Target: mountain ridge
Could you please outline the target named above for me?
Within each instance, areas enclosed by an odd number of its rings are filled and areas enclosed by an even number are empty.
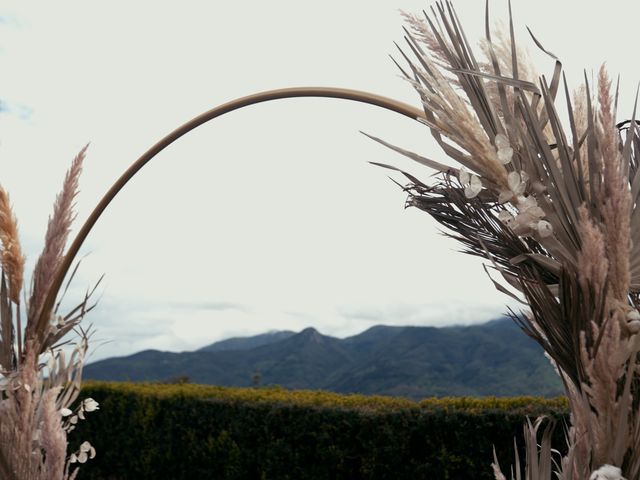
[[[402,327],[378,325],[352,336],[342,339],[322,334],[316,328],[308,327],[299,332],[273,331],[251,337],[237,337],[220,341],[194,351],[177,353],[146,350],[129,356],[111,358],[87,364],[83,378],[100,380],[165,381],[172,378],[187,377],[193,382],[228,386],[277,385],[292,389],[319,389],[347,393],[377,394],[401,396],[417,399],[429,396],[512,396],[523,395],[554,396],[562,394],[562,386],[540,347],[528,337],[507,317],[479,325],[444,327]]]
[[[296,334],[296,332],[286,330],[282,331],[273,330],[265,333],[248,337],[233,337],[219,341],[196,350],[197,351],[222,351],[245,350],[284,339]]]

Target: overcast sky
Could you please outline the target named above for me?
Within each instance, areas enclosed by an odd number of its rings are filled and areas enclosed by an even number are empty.
[[[86,256],[70,296],[77,298],[104,273],[99,305],[86,320],[96,328],[94,360],[151,348],[176,351],[195,349],[226,337],[313,326],[323,333],[339,336],[353,335],[373,325],[444,325],[483,322],[504,313],[506,298],[495,291],[476,260],[456,252],[458,245],[443,237],[425,213],[403,209],[405,197],[385,171],[367,164],[368,160],[394,164],[426,179],[432,172],[390,152],[358,133],[362,130],[441,161],[447,161],[421,125],[396,114],[369,106],[331,99],[295,99],[248,107],[197,129],[154,159],[123,191],[95,227],[82,251]],[[311,2],[296,0],[218,2],[94,1],[21,2],[3,0],[0,8],[0,182],[11,194],[30,268],[38,255],[53,200],[73,155],[87,142],[91,142],[78,200],[78,226],[115,179],[152,144],[186,120],[218,104],[253,92],[289,86],[338,86],[371,91],[419,106],[411,87],[401,80],[388,56],[402,39],[400,9],[417,13],[430,4],[420,1],[373,2],[362,0]],[[633,22],[640,10],[636,1],[618,2],[615,10],[588,9],[586,1],[513,0],[519,40],[536,52],[523,27],[528,24],[547,48],[563,59],[572,86],[606,60],[611,72],[622,74],[621,116],[628,115],[640,72],[637,60],[624,61],[637,40]],[[471,40],[483,34],[483,1],[454,1]],[[549,73],[554,65],[544,55],[532,54],[542,73]],[[494,18],[506,18],[506,1],[491,1]]]

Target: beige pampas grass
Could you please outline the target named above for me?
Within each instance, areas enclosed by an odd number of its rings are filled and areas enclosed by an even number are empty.
[[[45,236],[44,248],[36,264],[33,275],[29,305],[29,318],[37,319],[43,316],[41,311],[44,301],[53,279],[62,260],[67,239],[74,218],[73,209],[73,202],[78,192],[78,185],[83,163],[88,145],[86,145],[75,158],[65,177],[62,190],[56,198],[53,214],[50,218]],[[44,338],[48,331],[48,325],[34,321],[28,324],[26,338],[37,338],[38,346],[43,351]],[[44,318],[48,318],[47,314]]]
[[[596,134],[602,157],[603,169],[603,185],[604,191],[602,195],[604,202],[602,216],[606,233],[607,256],[610,263],[610,276],[613,296],[622,303],[626,303],[630,281],[629,263],[631,238],[630,226],[631,214],[631,197],[627,175],[619,146],[620,142],[618,132],[615,124],[613,99],[610,92],[611,82],[603,64],[598,77],[599,127]]]
[[[18,234],[17,221],[11,208],[8,195],[4,189],[0,186],[0,241],[2,245],[1,264],[7,276],[9,285],[9,298],[16,304],[20,304],[20,294],[23,283],[25,258],[22,253]]]
[[[78,181],[86,150],[85,146],[75,158],[66,176],[61,193],[56,198],[53,215],[49,221],[44,248],[33,273],[31,292],[26,308],[26,326],[24,340],[22,336],[20,298],[23,282],[24,257],[21,252],[16,220],[11,210],[8,197],[4,189],[0,188],[0,241],[2,245],[0,284],[0,478],[20,480],[68,480],[77,476],[76,455],[67,453],[67,436],[79,418],[84,418],[84,412],[97,409],[97,402],[81,403],[74,412],[72,408],[78,396],[84,359],[88,346],[88,333],[80,328],[80,342],[61,348],[62,338],[77,326],[92,306],[88,304],[90,293],[67,316],[57,315],[56,309],[46,315],[47,319],[53,318],[56,322],[39,323],[43,302],[50,289],[64,255],[65,245],[74,215],[73,202],[78,190]],[[93,448],[85,441],[82,461],[95,454]]]

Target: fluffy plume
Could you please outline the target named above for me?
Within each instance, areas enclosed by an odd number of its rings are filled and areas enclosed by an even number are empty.
[[[57,406],[57,399],[60,391],[60,387],[54,387],[45,392],[42,399],[42,420],[40,430],[40,443],[46,454],[43,467],[43,477],[53,479],[64,478],[67,452],[67,440],[66,433],[62,427],[62,421],[60,410]]]
[[[609,264],[607,259],[604,235],[591,219],[586,208],[583,206],[578,209],[580,222],[579,225],[582,243],[582,246],[578,254],[578,278],[581,289],[587,293],[592,286],[594,291],[600,292],[604,292],[606,285],[607,276],[609,271]]]
[[[598,82],[598,97],[600,108],[600,124],[596,134],[602,157],[603,169],[604,202],[602,218],[605,226],[608,255],[611,270],[610,274],[612,293],[618,301],[625,302],[628,294],[630,280],[629,261],[631,236],[630,231],[631,207],[631,196],[620,149],[620,138],[615,124],[613,100],[610,93],[611,83],[603,64],[599,72]]]
[[[35,337],[41,342],[47,331],[47,325],[37,325],[35,319],[40,318],[40,311],[50,286],[64,253],[64,249],[74,216],[73,209],[73,203],[78,191],[79,178],[88,144],[78,153],[65,177],[62,190],[58,195],[54,204],[53,214],[50,218],[45,236],[45,246],[35,266],[32,282],[28,316],[32,319],[27,328],[26,338],[31,338]]]
[[[20,304],[20,293],[23,285],[24,265],[25,259],[22,253],[21,247],[18,235],[17,221],[11,208],[8,195],[4,189],[0,186],[0,241],[2,244],[1,263],[7,277],[9,286],[9,298],[16,304]]]

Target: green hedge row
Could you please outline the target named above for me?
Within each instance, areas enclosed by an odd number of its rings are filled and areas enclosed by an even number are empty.
[[[97,457],[81,469],[78,479],[257,479],[281,480],[318,479],[407,479],[454,480],[491,479],[492,444],[496,447],[503,471],[513,463],[513,437],[522,445],[522,429],[525,417],[546,414],[559,420],[566,419],[567,405],[565,399],[545,400],[531,398],[505,399],[430,399],[418,403],[400,399],[314,392],[292,392],[277,388],[240,389],[189,385],[170,385],[91,382],[84,386],[81,398],[92,397],[100,403],[100,410],[89,415],[70,436],[72,446],[87,439],[97,448]],[[564,435],[562,426],[555,431],[554,446],[562,451]]]

